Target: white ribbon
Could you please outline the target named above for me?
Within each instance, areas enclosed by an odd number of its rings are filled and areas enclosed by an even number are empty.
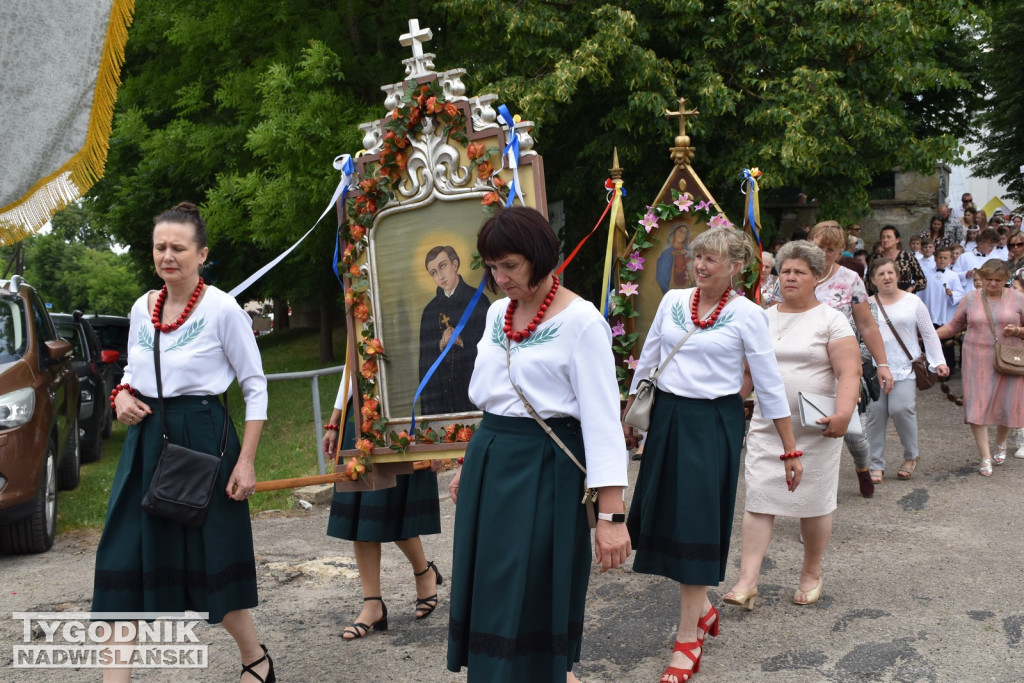
[[[316,228],[319,223],[337,203],[352,185],[354,173],[354,166],[350,154],[342,154],[334,159],[333,166],[342,173],[340,181],[329,203],[321,215],[309,230],[294,244],[241,283],[228,292],[229,296],[236,297],[258,280],[286,257]]]

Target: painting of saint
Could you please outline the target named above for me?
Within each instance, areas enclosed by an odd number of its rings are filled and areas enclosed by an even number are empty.
[[[680,289],[693,286],[688,271],[692,259],[689,245],[690,229],[688,224],[680,222],[671,228],[665,240],[665,248],[657,259],[656,270],[656,276],[657,282],[663,294],[672,289]]]
[[[455,333],[455,328],[475,293],[476,288],[467,284],[459,272],[461,260],[453,246],[435,246],[426,253],[423,264],[436,285],[435,297],[424,306],[421,316],[419,338],[419,380],[423,379]],[[421,413],[425,415],[467,412],[478,410],[468,399],[468,390],[477,352],[477,344],[484,334],[488,299],[482,297],[445,357],[425,385],[420,396]]]

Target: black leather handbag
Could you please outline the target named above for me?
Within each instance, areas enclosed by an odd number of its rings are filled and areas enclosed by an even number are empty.
[[[205,524],[222,459],[227,446],[228,428],[227,393],[224,394],[224,419],[219,454],[211,454],[183,447],[169,442],[163,399],[159,354],[160,331],[154,333],[154,359],[163,437],[163,445],[160,457],[149,487],[142,500],[141,507],[149,514],[190,527],[200,527]]]

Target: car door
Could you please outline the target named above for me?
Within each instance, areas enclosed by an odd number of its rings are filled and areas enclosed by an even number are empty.
[[[76,421],[78,409],[78,383],[70,359],[54,362],[49,360],[46,342],[59,340],[54,326],[47,312],[36,294],[32,292],[30,299],[35,325],[40,370],[48,384],[47,393],[51,403],[53,419],[57,427],[57,446],[62,453],[70,440],[70,430]]]

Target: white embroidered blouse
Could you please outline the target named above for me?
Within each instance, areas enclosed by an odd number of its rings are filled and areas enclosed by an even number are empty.
[[[744,359],[749,364],[755,391],[763,416],[771,420],[791,415],[768,327],[766,312],[756,304],[743,297],[736,297],[727,303],[714,326],[696,332],[685,342],[658,379],[659,389],[686,398],[713,399],[738,393],[742,387]],[[693,328],[690,306],[693,289],[670,290],[663,296],[643,347],[629,392],[634,395],[640,380],[645,378],[666,359],[680,339]]]
[[[159,334],[163,397],[191,395],[217,395],[224,392],[236,378],[241,386],[246,406],[245,420],[266,420],[268,399],[266,379],[263,372],[261,357],[254,336],[251,319],[232,298],[216,287],[209,286],[185,323],[178,330]],[[157,390],[153,357],[154,331],[146,293],[136,301],[131,309],[127,367],[122,380],[144,396],[156,398]]]
[[[506,361],[504,318],[509,299],[503,298],[492,303],[487,312],[487,326],[478,346],[478,352],[469,389],[469,398],[480,410],[501,416],[531,418],[511,384],[507,367],[511,367],[511,376],[541,418],[572,417],[580,420],[586,454],[587,482],[590,487],[627,486],[627,453],[619,419],[619,393],[611,344],[611,332],[608,324],[593,305],[582,299],[576,299],[555,316],[543,320],[531,337],[521,342],[511,342],[510,361]]]

